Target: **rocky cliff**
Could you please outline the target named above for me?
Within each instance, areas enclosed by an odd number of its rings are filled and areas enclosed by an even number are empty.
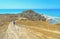
[[[28,18],[29,20],[38,21],[46,21],[46,18],[41,14],[37,14],[39,13],[32,11],[34,10],[25,10],[27,11],[23,11],[20,15],[22,17]]]

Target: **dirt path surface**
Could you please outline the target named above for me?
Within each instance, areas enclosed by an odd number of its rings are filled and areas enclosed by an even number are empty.
[[[21,25],[14,25],[12,21],[8,26],[8,29],[4,32],[0,33],[0,39],[60,39],[60,31],[47,30],[47,29],[40,28],[36,26],[35,28],[35,26],[31,26]]]
[[[7,31],[3,33],[4,36],[0,39],[41,39],[30,32],[28,32],[28,31],[25,27],[21,26],[13,25],[13,23],[11,22],[8,27]]]

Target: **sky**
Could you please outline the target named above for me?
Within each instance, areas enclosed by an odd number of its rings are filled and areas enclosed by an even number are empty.
[[[60,9],[60,0],[0,0],[0,9]]]
[[[51,16],[57,16],[57,17],[60,17],[60,0],[0,0],[0,14],[1,14],[1,12],[8,12],[9,13],[9,12],[14,12],[14,10],[11,11],[11,10],[10,11],[5,9],[43,9],[43,10],[35,10],[36,12],[42,13],[42,14],[46,14]],[[17,11],[15,10],[16,12],[19,12],[19,10],[17,10]],[[4,10],[1,10],[1,9],[4,9]],[[5,13],[3,13],[4,15]],[[45,9],[47,9],[45,10]],[[20,11],[21,11],[21,10]]]

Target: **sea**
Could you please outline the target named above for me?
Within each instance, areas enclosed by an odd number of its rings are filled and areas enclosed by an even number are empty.
[[[0,14],[16,14],[21,13],[26,10],[32,10],[36,12],[36,13],[48,15],[49,16],[60,17],[60,9],[0,9]]]
[[[55,23],[57,23],[56,19],[57,20],[60,20],[60,9],[0,9],[0,14],[18,14],[23,12],[24,11],[28,10],[32,10],[39,14],[42,14],[53,17],[58,17],[58,19],[55,18],[56,20],[52,20],[48,22],[52,24]],[[60,23],[60,22],[59,21],[59,23]]]

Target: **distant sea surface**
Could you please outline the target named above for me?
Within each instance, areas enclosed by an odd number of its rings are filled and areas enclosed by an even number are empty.
[[[43,14],[51,16],[55,16],[60,17],[60,9],[30,9],[40,14]],[[0,14],[15,14],[22,13],[22,11],[27,10],[29,9],[0,9]]]

